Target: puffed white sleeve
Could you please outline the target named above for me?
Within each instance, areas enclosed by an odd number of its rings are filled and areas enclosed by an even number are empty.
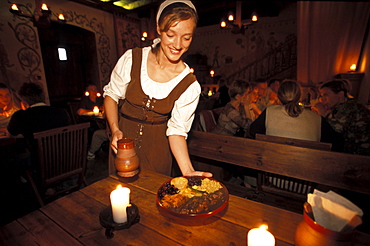
[[[174,107],[171,114],[171,117],[166,125],[168,126],[166,134],[167,136],[172,135],[178,135],[185,136],[187,139],[187,134],[190,130],[195,116],[195,111],[198,105],[201,88],[199,83],[196,81],[190,85],[187,89],[175,102]]]
[[[119,98],[120,99],[124,99],[125,97],[126,90],[128,85],[131,80],[131,74],[130,76],[132,64],[132,51],[131,49],[127,51],[120,57],[111,74],[110,81],[105,87],[104,85],[103,92],[104,90],[103,96],[109,96],[118,103]]]

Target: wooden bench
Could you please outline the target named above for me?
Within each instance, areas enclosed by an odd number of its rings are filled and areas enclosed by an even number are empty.
[[[222,171],[225,166],[230,164],[242,167],[250,168],[258,171],[267,172],[316,183],[324,186],[347,190],[369,195],[370,193],[370,156],[365,156],[348,154],[307,148],[267,142],[251,139],[220,135],[206,132],[194,131],[189,134],[188,143],[189,153],[196,169],[201,170],[211,171],[216,179],[224,180]],[[295,206],[302,203],[302,196],[297,198]],[[302,211],[300,206],[299,211],[295,208],[290,210],[298,212]],[[242,189],[240,185],[240,196],[244,196]],[[281,203],[290,205],[285,200]],[[279,194],[278,199],[283,200]],[[266,190],[265,186],[262,190]]]

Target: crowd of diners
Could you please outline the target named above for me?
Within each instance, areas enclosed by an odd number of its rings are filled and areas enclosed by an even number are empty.
[[[258,79],[254,82],[237,79],[226,86],[220,87],[217,97],[219,101],[216,105],[223,108],[218,118],[217,125],[213,132],[218,134],[254,138],[257,133],[274,136],[298,139],[331,143],[333,151],[364,155],[370,155],[370,111],[366,106],[361,104],[350,94],[351,82],[344,79],[335,79],[318,84],[317,87],[310,87],[308,91],[310,95],[309,102],[303,103],[302,87],[300,83],[295,80],[287,79],[282,80],[274,79],[268,80]]]

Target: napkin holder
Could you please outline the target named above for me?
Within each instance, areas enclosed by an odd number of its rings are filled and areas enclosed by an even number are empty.
[[[298,226],[296,230],[295,237],[295,246],[308,246],[306,245],[314,246],[341,246],[352,245],[353,234],[354,228],[348,228],[345,230],[340,232],[334,231],[322,226],[315,221],[313,215],[311,206],[307,202],[304,205],[303,219]]]
[[[106,208],[101,211],[99,216],[100,224],[105,228],[106,228],[105,234],[108,239],[110,239],[114,237],[114,233],[113,232],[117,230],[127,229],[129,228],[140,221],[140,217],[138,208],[135,204],[131,203],[126,209],[127,217],[127,222],[123,223],[118,223],[114,222],[113,217],[111,206],[107,206]]]

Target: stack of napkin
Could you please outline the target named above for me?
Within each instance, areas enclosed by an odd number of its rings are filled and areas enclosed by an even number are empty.
[[[352,229],[362,223],[361,217],[363,216],[363,211],[349,200],[343,197],[332,191],[327,192],[327,193],[316,190],[315,189],[313,194],[308,194],[307,201],[312,207],[313,215],[316,222],[322,226],[337,232],[343,232],[349,229]]]

